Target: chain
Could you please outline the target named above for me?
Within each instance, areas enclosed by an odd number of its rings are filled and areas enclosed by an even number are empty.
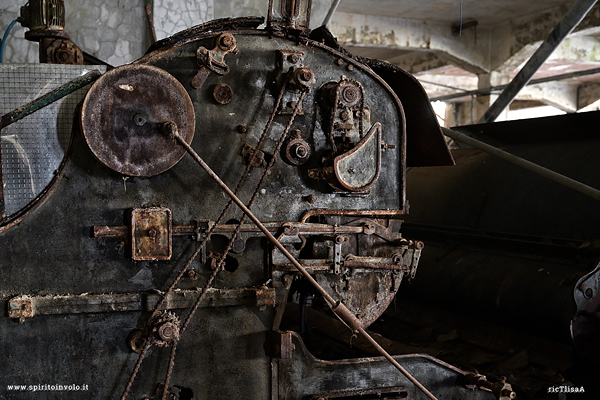
[[[197,248],[154,308],[148,322],[157,314],[168,296],[172,292],[192,263],[209,240],[216,226],[221,223],[226,214],[233,202],[230,199],[227,204],[214,224],[209,228],[200,244]],[[289,83],[291,76],[287,74],[277,98],[273,110],[257,144],[256,148],[241,177],[236,188],[236,193],[238,193],[251,169],[251,161],[257,156],[270,128],[279,108],[288,83]],[[225,264],[225,259],[231,248],[235,239],[241,228],[245,215],[243,216],[230,240],[226,249],[222,257],[201,291],[193,307],[183,325],[179,335],[181,335],[191,320],[193,315],[199,306],[205,294],[210,287],[216,276]],[[260,182],[251,199],[249,206],[251,206],[258,194],[267,174],[274,163],[277,154],[291,126],[306,92],[302,92],[300,100],[295,108],[291,118],[277,146],[277,149],[262,177]],[[139,356],[126,387],[120,399],[125,400],[127,397],[147,352],[152,345],[152,340],[148,338]],[[174,360],[178,339],[173,342],[165,383],[163,390],[162,399],[165,400],[168,390],[168,386],[174,365]]]
[[[201,293],[195,302],[180,330],[180,336],[183,334],[193,317],[199,306],[204,295],[212,283],[218,272],[223,268],[227,256],[235,240],[241,229],[243,223],[247,215],[243,214],[241,218],[229,240],[228,246],[221,257],[217,266],[211,275]],[[262,175],[261,179],[254,192],[247,206],[249,210],[258,196],[260,190],[276,160],[282,145],[286,138],[304,99],[306,92],[303,90],[288,123],[277,144],[274,154]],[[175,354],[178,340],[173,343],[173,347],[170,356],[168,369],[162,395],[162,400],[166,400],[168,392],[168,384],[170,380],[174,365]],[[226,208],[228,208],[233,202],[231,199]],[[241,184],[236,189],[236,193],[240,190]],[[262,137],[259,143],[262,143]],[[224,213],[220,216],[223,217]]]

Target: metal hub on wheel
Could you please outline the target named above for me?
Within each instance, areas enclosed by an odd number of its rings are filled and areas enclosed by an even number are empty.
[[[148,65],[126,65],[112,70],[103,75],[92,87],[86,95],[83,105],[81,119],[84,137],[95,157],[106,166],[124,175],[146,177],[157,175],[173,167],[185,154],[185,149],[160,132],[164,122],[171,121],[176,124],[179,134],[190,144],[193,138],[195,127],[195,114],[192,102],[187,92],[178,80],[162,69]]]

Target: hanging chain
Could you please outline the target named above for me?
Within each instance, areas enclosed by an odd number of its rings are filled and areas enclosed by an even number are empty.
[[[207,231],[200,244],[156,305],[148,321],[148,325],[158,313],[168,296],[174,289],[209,240],[216,226],[221,223],[234,201],[229,200],[217,220]],[[217,266],[213,271],[199,295],[179,332],[179,337],[183,333],[218,273],[224,265],[226,257],[229,252],[245,218],[245,213],[236,227],[235,231],[230,239],[227,247]],[[291,77],[287,74],[277,98],[272,112],[255,149],[237,185],[235,192],[237,195],[252,167],[252,161],[258,154],[269,131]],[[303,101],[306,91],[303,91],[285,130],[277,144],[277,148],[266,169],[247,207],[251,207],[257,197],[269,171],[274,164],[277,155],[285,139]],[[126,399],[147,352],[152,345],[152,338],[147,338],[126,387],[120,400]],[[173,371],[176,348],[179,339],[177,337],[172,345],[171,353],[162,395],[162,399],[165,400],[168,393],[168,385]]]
[[[185,331],[191,320],[197,310],[204,295],[212,283],[218,272],[222,270],[227,256],[232,247],[235,240],[241,229],[243,223],[247,215],[243,214],[230,239],[226,249],[221,257],[219,262],[203,289],[201,294],[197,299],[180,330],[180,336]],[[250,210],[257,197],[271,169],[275,163],[276,159],[281,147],[287,136],[307,92],[303,90],[288,123],[277,144],[274,154],[262,175],[261,179],[254,192],[247,206]],[[179,340],[176,340],[173,344],[166,377],[162,395],[162,400],[167,400],[168,386],[174,366],[176,348]],[[236,192],[240,190],[241,185],[237,184]],[[234,202],[230,200],[226,209]],[[249,161],[248,165],[252,164]]]

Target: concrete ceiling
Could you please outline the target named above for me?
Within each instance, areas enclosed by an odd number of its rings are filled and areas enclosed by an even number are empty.
[[[461,9],[461,0],[437,0],[429,1],[407,0],[342,0],[338,7],[338,11],[348,13],[408,19],[452,24],[460,21]],[[531,15],[538,15],[544,11],[560,6],[574,3],[557,0],[529,1],[518,0],[463,0],[462,4],[463,20],[474,19],[478,21],[480,25],[492,27],[509,22],[515,18]]]
[[[459,36],[454,28],[461,20],[461,0],[435,0],[429,1],[403,0],[341,0],[329,27],[340,43],[354,54],[388,61],[414,74],[420,79],[431,98],[449,94],[506,84],[510,81],[576,2],[555,0],[532,1],[514,0],[462,0],[462,31]],[[557,48],[544,66],[539,70],[534,79],[600,67],[600,6],[596,5],[561,46]],[[595,108],[600,104],[600,74],[596,74],[525,87],[517,99],[530,104],[548,104],[568,112],[573,112]],[[465,113],[477,119],[489,106],[497,91],[492,96],[468,95],[450,100],[456,109],[465,106],[471,107]]]

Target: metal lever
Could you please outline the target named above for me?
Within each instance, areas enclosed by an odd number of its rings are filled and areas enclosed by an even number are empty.
[[[438,400],[433,394],[419,382],[404,368],[368,334],[356,316],[342,303],[333,299],[292,255],[269,231],[261,222],[229,188],[192,148],[184,139],[179,136],[176,123],[168,122],[164,124],[163,132],[176,140],[208,174],[238,206],[256,225],[265,235],[273,245],[279,249],[301,273],[315,288],[329,304],[333,312],[337,315],[352,329],[359,332],[393,365],[408,379],[432,400]]]

